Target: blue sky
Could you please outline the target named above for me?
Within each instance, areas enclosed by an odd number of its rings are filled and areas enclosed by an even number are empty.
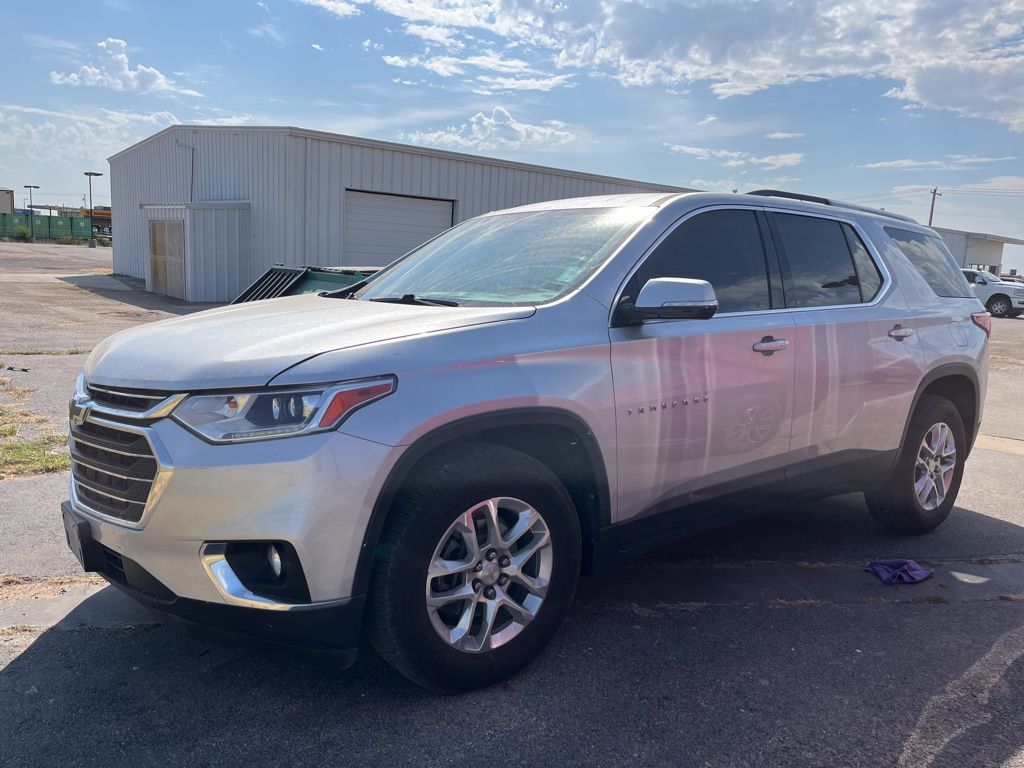
[[[934,224],[1024,238],[1024,0],[921,0],[830,2],[612,0],[602,3],[567,3],[550,0],[266,0],[148,3],[137,0],[96,0],[86,13],[80,3],[10,4],[3,10],[6,72],[0,102],[0,186],[23,191],[23,184],[39,184],[38,202],[81,202],[86,168],[107,172],[105,157],[172,123],[294,125],[634,178],[716,190],[780,187],[878,205],[927,220],[930,187],[941,188]],[[1024,247],[1007,248],[1004,264],[1024,268]],[[106,176],[93,189],[98,204],[109,200]]]

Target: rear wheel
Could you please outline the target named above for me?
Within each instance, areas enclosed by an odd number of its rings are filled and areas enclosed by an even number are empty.
[[[580,569],[581,537],[574,506],[562,483],[547,467],[521,452],[490,444],[477,444],[466,452],[430,462],[399,495],[383,538],[371,588],[370,640],[380,655],[410,680],[434,690],[461,691],[488,685],[514,674],[539,654],[556,631],[574,595]]]
[[[1012,304],[1007,296],[998,295],[991,298],[987,305],[988,312],[996,317],[1006,317],[1012,310]]]
[[[906,533],[925,533],[934,529],[944,521],[953,507],[961,483],[967,444],[961,417],[952,402],[941,397],[926,394],[920,400],[907,433],[906,440],[892,472],[881,485],[864,492],[868,507],[875,519],[884,526]]]

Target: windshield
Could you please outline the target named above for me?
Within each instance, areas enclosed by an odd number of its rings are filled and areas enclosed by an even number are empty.
[[[353,297],[364,300],[395,299],[412,295],[419,299],[443,299],[471,305],[517,305],[545,303],[557,299],[581,285],[651,213],[652,209],[643,207],[557,210],[502,214],[472,219],[448,231],[375,276]]]

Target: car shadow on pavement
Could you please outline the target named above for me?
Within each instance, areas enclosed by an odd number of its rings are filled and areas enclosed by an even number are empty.
[[[222,305],[211,303],[192,303],[173,297],[145,291],[145,281],[120,275],[93,274],[63,276],[57,279],[109,300],[129,304],[142,310],[166,312],[177,315],[185,315]]]
[[[881,765],[926,766],[1004,765],[1024,749],[1020,702],[1024,692],[1024,600],[973,599],[918,602],[894,597],[925,585],[889,588],[860,571],[865,556],[903,556],[970,561],[992,554],[1024,551],[1024,531],[1018,526],[960,508],[945,527],[927,537],[899,537],[880,532],[851,498],[798,508],[671,546],[619,571],[585,580],[569,617],[547,651],[523,673],[500,685],[461,696],[437,696],[407,683],[368,650],[350,670],[340,671],[195,640],[178,627],[161,624],[77,629],[76,609],[60,625],[37,636],[0,673],[0,731],[7,741],[1,762],[19,765],[86,764],[250,765],[254,764],[437,765],[487,761],[518,765]],[[651,600],[651,583],[689,578],[712,584],[720,575],[706,564],[725,560],[741,568],[735,597],[720,601],[672,600],[672,583]],[[817,571],[834,569],[834,579],[812,582],[806,599],[776,601],[763,585],[774,564],[794,566],[794,555],[819,561]],[[0,654],[8,658],[34,635],[18,632],[0,638]],[[829,585],[854,580],[867,592],[846,600]]]

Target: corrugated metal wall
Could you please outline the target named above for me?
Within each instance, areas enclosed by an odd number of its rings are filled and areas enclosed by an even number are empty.
[[[229,301],[237,296],[253,279],[247,279],[251,238],[249,234],[250,212],[247,207],[224,208],[200,206],[188,208],[186,223],[189,246],[186,257],[186,300],[200,302]]]
[[[507,166],[487,161],[431,155],[417,150],[363,145],[281,129],[230,129],[177,127],[111,159],[114,226],[114,272],[145,278],[148,244],[140,204],[236,200],[250,201],[249,247],[235,279],[234,266],[219,263],[216,227],[200,237],[188,232],[191,295],[229,300],[273,263],[345,265],[342,234],[345,189],[454,200],[456,223],[488,211],[529,203],[576,196],[673,189],[659,185],[596,179],[573,173]],[[203,287],[209,284],[217,286],[212,292]]]

